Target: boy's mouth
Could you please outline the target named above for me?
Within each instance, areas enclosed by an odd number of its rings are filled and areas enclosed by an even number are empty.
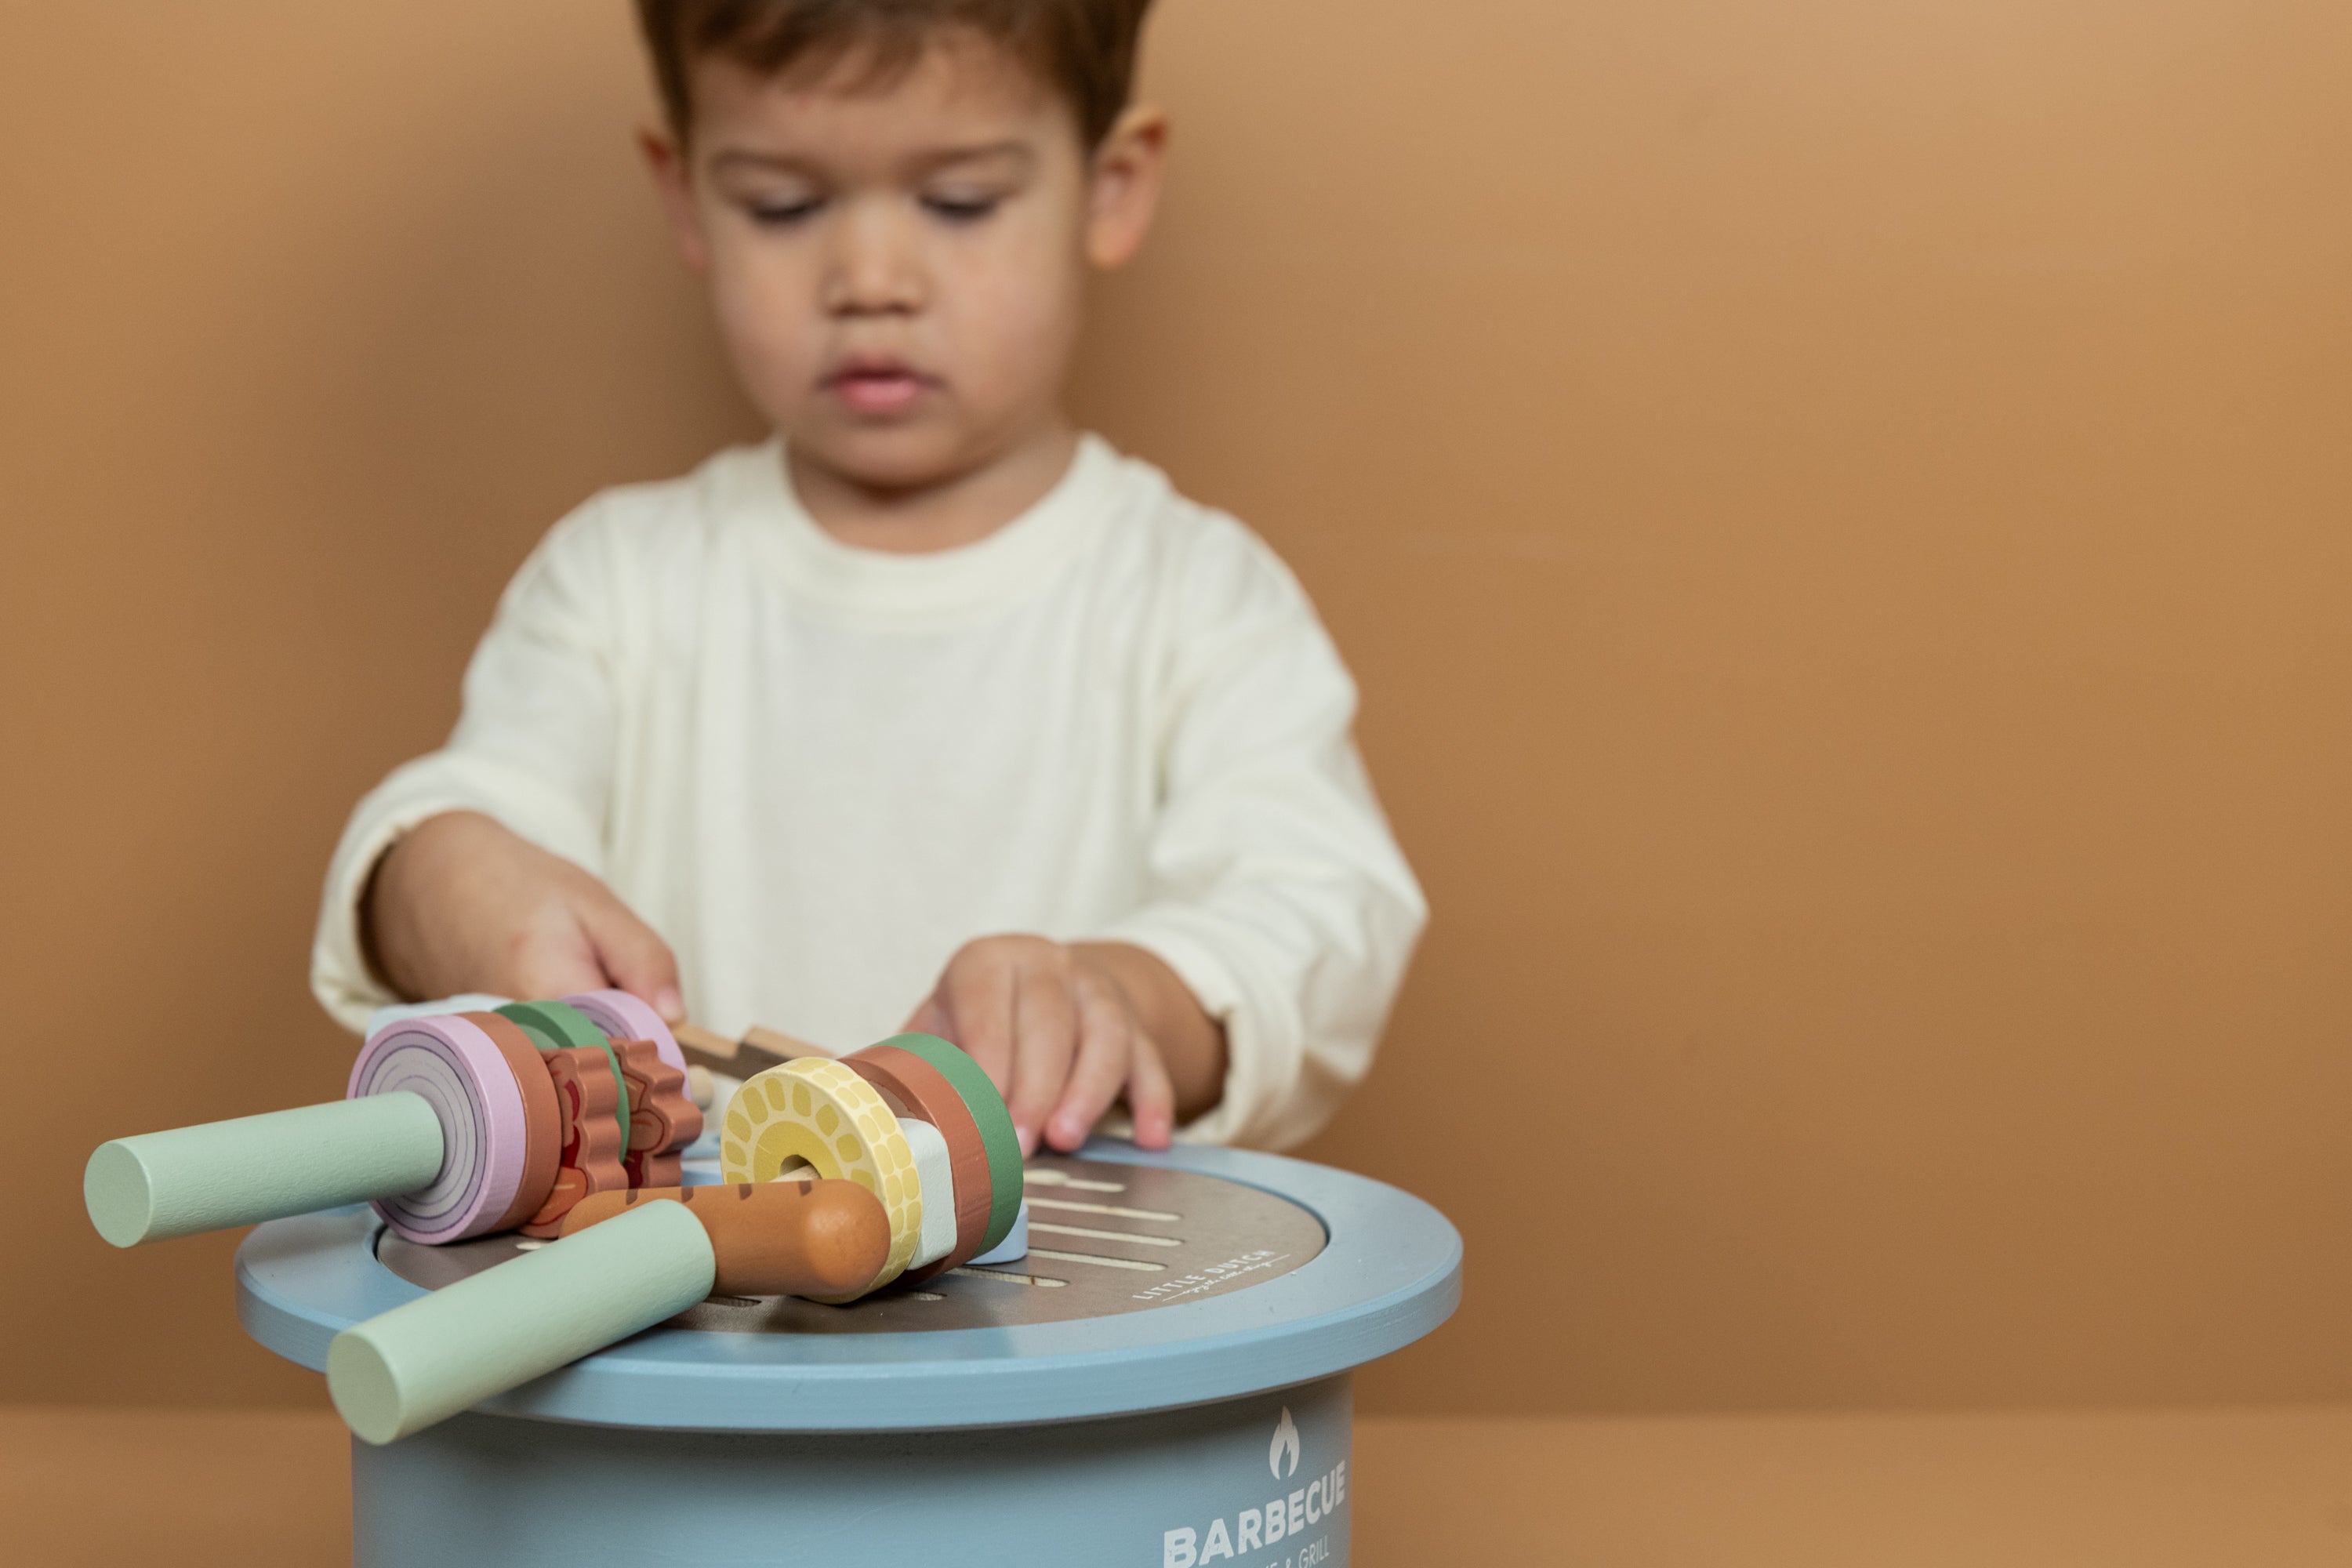
[[[824,378],[824,386],[854,414],[867,416],[887,416],[904,412],[936,384],[934,380],[898,360],[877,357],[848,360]]]

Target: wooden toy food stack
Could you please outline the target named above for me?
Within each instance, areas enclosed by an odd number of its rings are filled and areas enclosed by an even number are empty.
[[[849,1302],[902,1279],[921,1281],[996,1248],[1013,1230],[1022,1198],[1021,1152],[1009,1114],[985,1072],[951,1044],[929,1036],[905,1035],[843,1059],[771,1055],[723,1112],[720,1186],[681,1187],[679,1151],[701,1133],[704,1117],[687,1093],[686,1054],[656,1013],[625,992],[600,993],[388,1023],[362,1045],[345,1100],[115,1141],[94,1152],[85,1173],[85,1204],[100,1235],[121,1247],[368,1202],[399,1237],[433,1247],[505,1231],[561,1240],[340,1331],[327,1355],[331,1392],[354,1433],[373,1443],[390,1442],[677,1314],[711,1296],[795,1295],[824,1302]]]
[[[108,1241],[124,1247],[368,1200],[398,1235],[432,1246],[507,1229],[551,1237],[571,1206],[590,1194],[636,1185],[675,1185],[680,1177],[677,1152],[700,1133],[703,1115],[686,1094],[684,1055],[653,1010],[625,993],[607,992],[478,1012],[400,1020],[373,1033],[358,1053],[344,1100],[117,1141],[100,1147],[86,1168],[85,1194],[93,1222]]]

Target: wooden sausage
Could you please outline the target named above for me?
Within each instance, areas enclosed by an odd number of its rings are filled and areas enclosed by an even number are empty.
[[[651,1201],[668,1200],[682,1204],[706,1228],[716,1260],[714,1293],[742,1296],[799,1295],[836,1296],[861,1289],[880,1271],[890,1249],[889,1222],[880,1200],[857,1183],[842,1179],[604,1191],[583,1198],[562,1218],[564,1237]]]

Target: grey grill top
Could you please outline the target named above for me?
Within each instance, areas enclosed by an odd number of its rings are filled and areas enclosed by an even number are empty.
[[[794,1299],[717,1297],[670,1321],[667,1327],[735,1333],[863,1333],[955,1331],[1067,1321],[1142,1310],[1228,1294],[1297,1270],[1322,1252],[1327,1238],[1321,1222],[1302,1206],[1267,1190],[1188,1171],[1046,1155],[1031,1160],[1026,1172],[1030,1252],[1025,1261],[1001,1267],[959,1268],[918,1287],[893,1287],[847,1305],[831,1306]],[[419,1246],[386,1230],[377,1243],[376,1257],[393,1274],[426,1289],[438,1289],[541,1245],[505,1234],[443,1247]]]
[[[1436,1327],[1459,1301],[1462,1245],[1444,1217],[1412,1194],[1362,1176],[1269,1154],[1190,1146],[1158,1155],[1100,1141],[1072,1160],[1041,1159],[1029,1184],[1032,1255],[1019,1268],[954,1275],[839,1309],[793,1302],[713,1302],[485,1404],[492,1414],[627,1427],[785,1432],[913,1431],[1069,1420],[1194,1405],[1305,1384],[1386,1354]],[[404,1250],[383,1242],[384,1226],[370,1209],[352,1207],[260,1225],[237,1251],[237,1310],[247,1331],[268,1349],[317,1370],[336,1331],[418,1297],[421,1287],[397,1271],[467,1255],[460,1247]],[[1098,1202],[1102,1212],[1046,1205]],[[1023,1284],[1012,1273],[1061,1285]]]

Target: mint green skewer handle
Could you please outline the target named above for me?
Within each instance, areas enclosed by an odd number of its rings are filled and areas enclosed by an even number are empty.
[[[715,1284],[716,1256],[701,1222],[679,1202],[655,1200],[344,1330],[331,1343],[326,1365],[331,1396],[353,1434],[373,1445],[393,1442],[672,1317],[706,1299]]]
[[[398,1091],[120,1139],[101,1145],[86,1164],[83,1196],[90,1219],[102,1238],[120,1247],[265,1221],[415,1191],[430,1184],[440,1172],[446,1146],[439,1119],[425,1098]]]

